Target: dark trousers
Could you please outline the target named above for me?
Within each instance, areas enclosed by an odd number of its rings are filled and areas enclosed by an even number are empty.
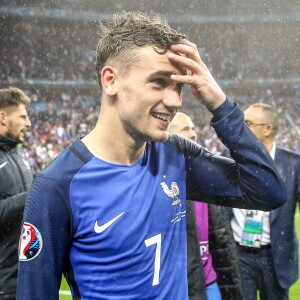
[[[244,296],[245,300],[257,300],[257,291],[259,291],[260,299],[263,300],[289,300],[288,289],[284,289],[279,285],[274,269],[273,261],[271,253],[271,248],[259,249],[253,249],[249,247],[238,246],[239,258],[240,258],[241,268],[243,283],[243,288]]]

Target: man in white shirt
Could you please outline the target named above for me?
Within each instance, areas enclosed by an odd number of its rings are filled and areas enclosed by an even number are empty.
[[[298,244],[294,226],[294,218],[296,203],[300,201],[300,155],[276,146],[275,142],[275,138],[279,125],[279,118],[275,109],[271,105],[260,103],[256,103],[247,108],[244,113],[245,117],[245,122],[258,138],[264,143],[275,163],[287,189],[287,202],[281,207],[270,212],[256,211],[258,210],[233,209],[233,217],[231,223],[235,241],[237,241],[243,279],[243,287],[245,300],[256,299],[257,295],[257,291],[259,291],[261,300],[284,300],[289,298],[288,293],[288,288],[298,280]]]

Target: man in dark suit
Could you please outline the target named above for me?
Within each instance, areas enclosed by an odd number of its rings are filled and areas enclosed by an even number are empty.
[[[287,188],[287,202],[281,207],[270,212],[264,212],[252,210],[233,209],[233,216],[231,223],[236,243],[237,241],[243,279],[243,287],[246,300],[256,299],[257,295],[257,290],[259,290],[261,300],[284,300],[289,298],[288,293],[288,288],[298,280],[298,243],[294,226],[294,219],[296,204],[300,202],[300,155],[276,146],[275,141],[275,137],[278,130],[279,118],[275,109],[270,105],[259,103],[252,105],[245,110],[245,122],[254,133],[264,144],[270,153]]]

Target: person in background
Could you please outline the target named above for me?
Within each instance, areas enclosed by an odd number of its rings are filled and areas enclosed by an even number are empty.
[[[275,140],[279,125],[279,117],[274,107],[268,104],[260,103],[256,103],[249,106],[244,112],[246,124],[263,143],[274,160],[280,175],[284,181],[287,191],[287,202],[281,207],[270,212],[265,212],[257,210],[250,210],[234,208],[231,224],[236,243],[237,241],[243,281],[243,287],[245,298],[247,300],[257,299],[257,291],[259,291],[261,300],[284,300],[289,299],[289,287],[297,281],[298,277],[298,243],[294,225],[294,219],[296,206],[300,201],[300,155],[296,153],[283,149],[277,146]]]
[[[230,221],[225,212],[224,207],[197,201],[187,201],[187,253],[188,283],[189,299],[226,300],[243,300],[242,293],[241,277],[236,246],[232,233],[230,225]],[[169,127],[169,131],[189,139],[197,143],[197,136],[194,123],[189,116],[181,112],[177,112]]]
[[[25,137],[25,132],[30,129],[31,125],[26,109],[30,102],[29,98],[21,89],[14,87],[0,89],[0,186],[0,299],[15,299],[16,295],[18,256],[18,248],[21,224],[27,192],[32,182],[33,176],[29,164],[21,147]]]
[[[66,149],[47,167],[36,176],[26,201],[20,247],[17,299],[57,299],[62,275],[64,273],[75,299],[187,299],[186,213],[186,199],[203,199],[213,203],[235,207],[268,210],[281,206],[285,201],[285,191],[272,159],[258,140],[244,123],[242,111],[227,98],[202,61],[196,46],[157,16],[150,17],[140,12],[121,12],[100,26],[101,36],[97,49],[96,67],[101,91],[101,106],[97,123],[94,129],[81,139],[79,138]],[[183,84],[190,85],[196,101],[205,105],[213,114],[212,125],[228,147],[235,150],[234,160],[211,155],[199,145],[176,135],[169,135],[168,126],[178,109],[182,106],[181,91]],[[27,251],[33,241],[37,247],[33,251]]]

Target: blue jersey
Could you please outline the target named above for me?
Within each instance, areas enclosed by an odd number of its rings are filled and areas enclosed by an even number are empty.
[[[171,135],[167,142],[149,142],[141,159],[133,165],[128,166],[113,164],[94,157],[79,139],[61,153],[56,160],[37,176],[31,188],[26,204],[19,249],[19,275],[17,299],[57,299],[62,273],[66,276],[74,299],[188,299],[186,264],[186,235],[185,230],[186,196],[190,199],[207,199],[208,202],[245,208],[272,209],[282,204],[285,200],[284,189],[271,159],[261,144],[244,125],[242,114],[238,107],[227,106],[228,112],[225,108],[221,114],[235,113],[235,117],[232,122],[227,117],[226,124],[220,124],[225,117],[220,117],[215,126],[217,132],[219,126],[228,148],[234,150],[235,161],[213,155],[195,143],[175,135]],[[229,134],[233,124],[238,132],[233,135]]]

